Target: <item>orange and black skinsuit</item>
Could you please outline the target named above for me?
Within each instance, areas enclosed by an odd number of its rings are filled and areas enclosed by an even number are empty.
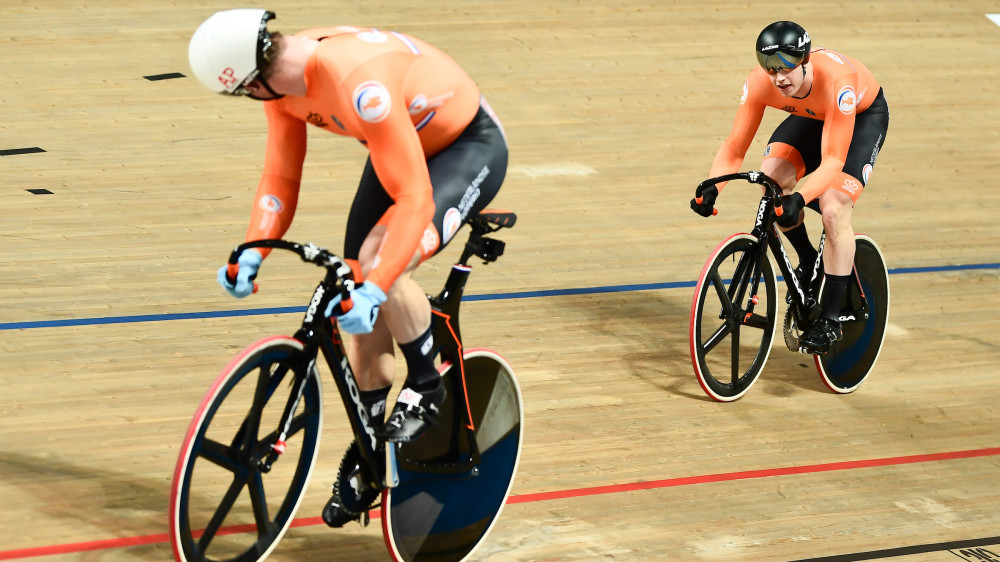
[[[307,142],[306,123],[334,133],[356,138],[369,149],[369,155],[347,223],[344,255],[353,265],[357,280],[361,279],[357,260],[362,241],[376,223],[387,227],[385,238],[367,278],[386,293],[419,249],[424,260],[443,248],[468,216],[482,209],[496,195],[506,172],[507,148],[502,129],[472,80],[452,58],[427,43],[399,33],[366,28],[338,27],[306,30],[296,34],[321,40],[305,67],[306,96],[289,96],[264,102],[268,126],[266,156],[246,239],[279,238],[289,229],[296,208]]]
[[[762,119],[765,108],[769,106],[791,113],[774,131],[765,152],[765,159],[779,157],[791,161],[797,170],[797,180],[812,174],[799,192],[807,204],[829,188],[841,190],[856,201],[867,182],[887,133],[889,113],[880,85],[867,68],[855,59],[827,49],[813,49],[808,64],[812,65],[813,79],[811,90],[802,98],[784,97],[771,82],[765,70],[758,66],[750,74],[744,84],[739,107],[731,133],[717,153],[710,172],[710,178],[738,171]]]

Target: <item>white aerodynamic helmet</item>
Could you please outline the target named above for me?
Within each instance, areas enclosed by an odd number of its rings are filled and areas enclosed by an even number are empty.
[[[268,21],[275,18],[275,13],[261,9],[234,9],[215,13],[201,24],[192,36],[189,45],[189,63],[196,78],[206,87],[215,92],[234,95],[245,95],[249,93],[245,86],[257,77],[266,64],[265,53],[271,45],[271,35],[266,29]]]

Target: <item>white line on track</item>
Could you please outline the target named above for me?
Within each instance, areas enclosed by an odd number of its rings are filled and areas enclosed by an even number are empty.
[[[597,174],[596,170],[588,166],[573,162],[563,163],[534,166],[524,166],[512,167],[510,171],[526,175],[533,179],[540,177],[557,176],[584,176]]]

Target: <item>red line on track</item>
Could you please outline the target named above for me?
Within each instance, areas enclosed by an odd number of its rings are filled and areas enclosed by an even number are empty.
[[[843,470],[918,463],[1000,455],[1000,447],[982,449],[864,460],[829,463],[781,468],[765,469],[678,478],[567,490],[513,496],[508,498],[507,504],[608,494],[716,482]]]
[[[828,463],[674,478],[640,482],[526,494],[508,497],[506,504],[525,503],[673,487],[738,480],[899,465],[962,459],[1000,455],[1000,447],[990,448],[841,462]],[[170,541],[167,533],[132,537],[125,537],[84,542],[0,551],[0,560],[6,560],[82,552],[163,543]],[[319,516],[293,520],[290,527],[304,527],[324,524]],[[232,534],[253,531],[252,525],[225,527],[218,534]],[[372,511],[371,518],[377,518],[379,513]]]

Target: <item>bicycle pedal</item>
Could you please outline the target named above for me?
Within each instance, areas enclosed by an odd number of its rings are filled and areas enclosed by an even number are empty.
[[[359,515],[358,520],[359,524],[363,527],[367,527],[370,523],[370,519],[369,512],[366,510]]]
[[[814,350],[810,350],[800,345],[799,349],[799,353],[816,356],[824,356],[828,354],[832,347],[822,351]]]

